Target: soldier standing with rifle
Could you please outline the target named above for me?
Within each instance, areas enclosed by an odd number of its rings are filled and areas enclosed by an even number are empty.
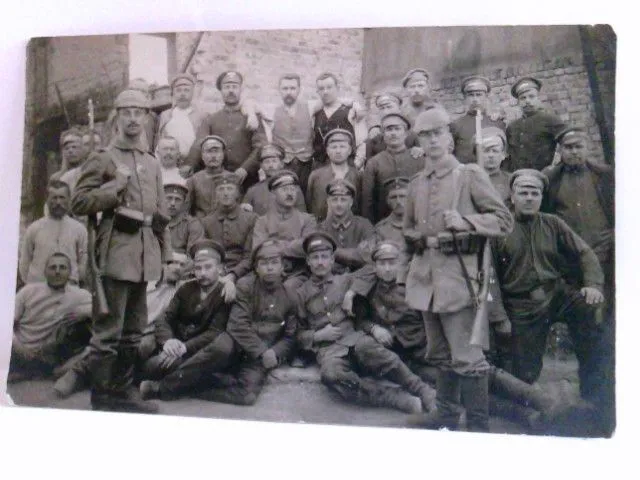
[[[453,140],[449,127],[450,119],[445,109],[435,107],[418,115],[413,128],[426,155],[425,169],[413,177],[408,190],[403,229],[408,245],[413,253],[406,282],[406,299],[409,307],[422,311],[427,338],[427,361],[439,366],[436,383],[436,410],[416,420],[416,424],[425,428],[437,429],[445,427],[453,430],[457,428],[461,402],[467,413],[467,430],[488,432],[488,375],[490,367],[484,356],[482,346],[471,345],[471,333],[476,315],[476,296],[471,290],[478,287],[478,254],[484,237],[501,237],[511,231],[513,219],[483,169],[475,164],[461,165],[452,154]]]
[[[102,211],[95,248],[95,252],[109,312],[105,315],[97,315],[98,302],[94,305],[93,334],[88,359],[88,365],[92,380],[91,395],[92,408],[98,410],[156,413],[158,406],[141,400],[138,390],[132,384],[139,340],[147,318],[146,290],[147,282],[160,279],[163,264],[171,256],[171,244],[166,227],[168,220],[166,212],[160,165],[146,150],[140,140],[143,129],[143,121],[149,109],[148,99],[140,92],[126,89],[115,99],[116,119],[119,133],[108,149],[90,157],[83,167],[72,201],[72,210],[77,215],[92,215]]]

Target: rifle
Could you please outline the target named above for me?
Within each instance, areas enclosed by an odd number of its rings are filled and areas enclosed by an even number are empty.
[[[92,289],[94,313],[99,319],[109,315],[110,312],[107,301],[102,280],[102,274],[97,264],[96,255],[96,242],[97,220],[97,214],[88,214],[88,254],[89,266],[92,282]],[[89,127],[90,139],[90,147],[92,154],[94,149],[94,111],[92,99],[88,99],[88,106]]]
[[[485,351],[489,349],[489,329],[488,306],[488,300],[491,260],[491,255],[490,240],[486,238],[484,244],[482,255],[482,261],[480,273],[482,284],[474,303],[476,310],[470,341],[470,345],[482,347]],[[476,141],[476,156],[478,165],[483,168],[483,158],[481,153],[482,139],[482,126],[481,128],[482,112],[477,108],[475,121]]]

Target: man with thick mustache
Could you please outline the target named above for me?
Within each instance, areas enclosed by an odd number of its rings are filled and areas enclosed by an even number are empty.
[[[72,200],[72,210],[78,215],[102,214],[97,234],[96,253],[110,313],[103,317],[95,316],[88,362],[92,380],[91,403],[93,409],[112,411],[157,412],[158,406],[141,400],[138,390],[133,386],[134,370],[137,362],[139,341],[147,318],[146,290],[148,282],[159,280],[163,265],[172,258],[171,242],[166,226],[169,219],[166,213],[165,199],[159,162],[147,150],[141,139],[145,118],[149,110],[149,98],[135,90],[124,90],[115,100],[117,136],[106,150],[90,157],[85,164]]]
[[[159,145],[162,136],[171,136],[177,140],[180,155],[183,159],[187,157],[197,138],[201,138],[206,135],[204,126],[207,114],[199,109],[193,102],[195,85],[196,81],[190,74],[184,73],[176,76],[173,80],[171,86],[174,107],[162,112],[159,119],[156,141]]]
[[[279,90],[283,104],[275,109],[273,117],[273,142],[283,147],[285,154],[283,161],[287,169],[294,171],[298,175],[303,193],[305,193],[308,180],[312,167],[313,143],[313,111],[309,102],[298,102],[300,91],[300,76],[294,72],[282,76],[279,82]]]
[[[409,101],[403,104],[401,112],[409,121],[412,126],[420,113],[432,108],[437,105],[432,96],[430,84],[430,75],[427,70],[420,68],[416,68],[406,73],[402,80],[402,85],[405,91]]]
[[[70,261],[70,282],[77,285],[84,278],[87,259],[87,231],[84,225],[68,215],[70,207],[70,189],[67,184],[58,180],[51,180],[48,189],[47,206],[48,214],[29,225],[23,237],[20,249],[19,266],[20,278],[25,284],[44,281],[45,265],[51,254],[55,252],[61,252],[68,256]]]
[[[300,285],[306,278],[307,273],[304,261],[304,252],[302,248],[302,241],[305,236],[315,231],[317,227],[316,219],[311,215],[300,211],[296,208],[296,201],[299,185],[299,181],[295,173],[285,170],[273,175],[269,181],[269,188],[275,197],[275,207],[256,220],[253,232],[253,245],[259,245],[269,239],[278,241],[284,258],[284,276],[289,285]]]
[[[510,171],[526,168],[532,168],[540,170],[550,165],[553,161],[557,143],[555,138],[567,125],[556,115],[546,111],[539,96],[542,85],[541,81],[532,77],[525,77],[520,79],[511,87],[511,95],[516,98],[523,114],[522,118],[515,120],[508,125],[506,131],[510,157],[506,169]]]
[[[243,77],[239,72],[229,71],[221,73],[216,81],[216,85],[222,96],[224,107],[211,115],[205,120],[201,137],[207,135],[218,135],[226,142],[226,160],[225,167],[236,174],[239,178],[244,191],[259,180],[258,173],[259,168],[258,155],[260,147],[266,142],[266,134],[259,114],[257,114],[258,124],[254,129],[248,125],[248,115],[243,112],[242,95]],[[199,169],[199,148],[200,142],[196,141],[191,149],[187,163],[195,170]]]

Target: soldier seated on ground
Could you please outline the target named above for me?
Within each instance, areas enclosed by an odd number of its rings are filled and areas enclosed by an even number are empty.
[[[315,232],[305,238],[304,245],[311,276],[297,291],[299,325],[297,336],[301,350],[314,354],[320,368],[322,382],[346,401],[364,405],[393,408],[410,413],[416,413],[431,406],[433,399],[433,389],[426,385],[401,362],[398,356],[385,350],[381,356],[373,337],[355,329],[354,322],[341,307],[344,295],[349,287],[350,279],[348,275],[334,275],[332,271],[336,242],[324,232]],[[399,384],[402,388],[383,385],[377,378],[365,377],[361,373],[385,378]]]
[[[214,388],[195,394],[198,398],[213,401],[244,405],[254,404],[265,382],[268,372],[287,360],[294,342],[297,323],[295,293],[283,285],[283,263],[282,254],[277,241],[268,240],[254,250],[252,261],[254,272],[238,280],[236,301],[232,306],[227,329],[228,333],[233,337],[241,352],[241,356],[237,365],[232,368],[232,373],[217,375],[219,380]]]
[[[230,305],[224,302],[223,285],[219,278],[224,258],[224,250],[222,246],[210,240],[202,240],[194,245],[190,252],[194,262],[195,281],[187,282],[178,289],[161,319],[157,323],[155,335],[158,347],[155,353],[143,366],[143,378],[148,379],[140,383],[140,392],[143,399],[156,398],[169,400],[207,386],[212,374],[226,369],[232,362],[235,352],[235,347],[232,339],[226,331]]]
[[[378,345],[372,345],[372,351],[378,354],[378,358],[384,358],[385,353],[381,348],[389,351],[386,355],[398,355],[402,361],[425,382],[435,385],[437,369],[435,365],[430,364],[426,358],[427,342],[424,324],[420,312],[409,308],[405,301],[405,284],[399,281],[399,272],[403,269],[402,256],[402,248],[395,242],[387,240],[378,243],[372,253],[375,276],[367,290],[354,296],[344,307],[350,312],[352,306],[360,328],[376,339]],[[491,413],[521,423],[528,428],[543,428],[555,420],[568,406],[541,389],[524,383],[503,370],[492,365],[489,374],[491,391],[490,406]]]
[[[60,252],[53,252],[46,262],[44,271],[45,281],[27,284],[16,294],[12,346],[8,380],[10,383],[34,377],[51,375],[54,369],[84,349],[90,339],[91,296],[89,292],[69,283],[71,263],[67,255]]]

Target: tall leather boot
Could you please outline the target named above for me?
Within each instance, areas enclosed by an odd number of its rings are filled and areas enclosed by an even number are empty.
[[[462,404],[466,411],[466,415],[467,431],[474,432],[489,432],[489,378],[487,374],[479,376],[460,376],[461,396]]]
[[[491,391],[497,395],[507,398],[520,404],[526,407],[531,407],[538,411],[542,414],[544,421],[552,421],[568,411],[571,406],[562,402],[560,399],[546,393],[538,387],[529,384],[515,377],[504,370],[495,368],[490,373]]]
[[[157,413],[159,408],[156,403],[145,401],[141,396],[139,389],[133,385],[134,371],[137,364],[137,345],[120,349],[118,356],[114,364],[112,380],[112,390],[110,400],[111,410],[116,411],[139,413]]]
[[[397,365],[386,374],[386,378],[406,389],[410,393],[420,398],[424,412],[428,412],[435,409],[435,405],[436,391],[430,386],[422,381],[422,379],[411,371],[403,362],[399,361]]]
[[[116,359],[114,355],[89,358],[89,369],[91,377],[91,390],[90,401],[93,410],[98,410],[111,411],[110,403],[111,397],[111,381],[113,369]]]
[[[436,397],[435,399],[436,409],[425,415],[417,416],[410,419],[409,425],[429,429],[439,429],[446,428],[450,430],[457,430],[460,417],[460,399],[461,393],[459,376],[450,369],[439,369],[437,374],[436,383]]]

